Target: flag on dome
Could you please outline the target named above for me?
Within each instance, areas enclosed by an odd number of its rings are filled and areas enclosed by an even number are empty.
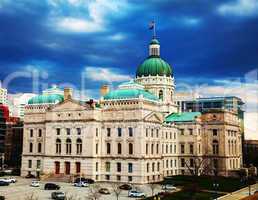
[[[155,23],[156,22],[152,21],[149,23],[149,27],[150,31],[152,29],[154,29]]]

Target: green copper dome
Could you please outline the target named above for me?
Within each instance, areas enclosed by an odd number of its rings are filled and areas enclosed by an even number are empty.
[[[30,99],[29,98],[28,104],[53,104],[61,102],[65,101],[64,100],[64,96],[59,94],[53,94],[49,95],[39,95],[34,97]]]
[[[168,76],[173,76],[172,71],[170,65],[158,56],[149,56],[138,68],[136,73],[136,77],[147,76],[155,76],[159,75],[160,76],[165,76],[163,75],[170,77]]]
[[[142,89],[119,89],[110,92],[104,96],[105,101],[106,100],[121,99],[127,99],[140,98],[141,95],[144,99],[153,100],[157,101],[158,99],[157,97],[150,93]]]

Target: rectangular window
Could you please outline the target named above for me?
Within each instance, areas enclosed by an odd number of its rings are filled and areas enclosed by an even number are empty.
[[[146,137],[148,137],[148,129],[146,127]]]
[[[71,131],[70,128],[66,128],[67,135],[70,135]]]
[[[38,137],[42,137],[42,129],[39,129],[38,136]]]
[[[132,182],[133,179],[132,176],[128,176],[128,182]]]
[[[98,137],[98,128],[96,128],[96,137]]]
[[[128,172],[131,173],[133,172],[133,164],[132,163],[128,163]]]
[[[98,162],[96,162],[96,172],[98,172]]]
[[[77,135],[81,135],[81,128],[77,128]]]
[[[33,129],[30,129],[30,137],[33,137]]]
[[[32,168],[32,160],[28,160],[28,168]]]
[[[121,176],[119,175],[115,176],[117,177],[117,181],[120,181],[121,180]]]
[[[61,130],[59,129],[61,128],[57,128],[56,130],[56,134],[59,135],[60,135]]]
[[[190,144],[189,147],[190,154],[193,154],[194,152],[194,148],[193,144]]]
[[[184,154],[185,152],[185,148],[184,144],[181,144],[180,148],[181,146],[181,154]]]
[[[213,129],[212,132],[213,132],[213,136],[217,136],[218,134],[218,130],[217,129]]]
[[[185,159],[183,158],[181,158],[181,167],[185,167]]]
[[[121,137],[122,135],[122,128],[117,128],[118,133],[118,137]]]
[[[130,126],[128,130],[129,132],[129,137],[133,137],[133,128],[131,127]]]
[[[110,172],[110,162],[106,162],[105,164],[106,172]]]
[[[158,139],[159,135],[159,130],[157,128],[156,132],[156,136]]]
[[[117,172],[121,172],[121,163],[117,163]]]
[[[189,135],[193,135],[193,129],[190,128],[189,131]]]
[[[41,160],[37,160],[37,169],[40,169],[41,165]]]
[[[190,160],[190,167],[194,167],[194,161],[191,157]]]
[[[111,128],[107,128],[107,137],[110,137],[111,135]]]
[[[98,143],[96,143],[96,154],[98,154]]]
[[[106,175],[105,178],[106,180],[110,180],[110,175]]]

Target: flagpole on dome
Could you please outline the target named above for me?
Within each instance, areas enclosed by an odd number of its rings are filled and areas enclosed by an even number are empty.
[[[154,20],[150,22],[149,27],[150,30],[153,30],[153,39],[157,38],[156,37],[156,28],[155,21]]]

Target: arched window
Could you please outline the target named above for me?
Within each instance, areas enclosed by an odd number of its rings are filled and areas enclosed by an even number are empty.
[[[42,144],[40,143],[38,143],[38,153],[41,153],[42,149]]]
[[[129,153],[130,155],[133,154],[133,144],[131,143],[129,143]]]
[[[146,168],[147,172],[149,172],[149,163],[147,163],[147,167]]]
[[[58,137],[58,139],[56,139],[56,152],[57,154],[61,154],[61,141]]]
[[[152,144],[151,147],[151,154],[154,154],[154,144]]]
[[[146,146],[146,156],[148,153],[148,148],[149,148],[147,143]]]
[[[155,170],[155,163],[152,163],[152,172],[156,171]]]
[[[160,163],[158,161],[157,166],[157,171],[160,171]]]
[[[107,152],[106,150],[107,154],[109,154],[111,153],[111,147],[110,143],[108,143],[106,144],[107,150],[106,148]]]
[[[117,146],[117,153],[120,154],[122,153],[122,147],[121,143],[118,143]]]
[[[159,92],[159,99],[163,100],[163,91],[161,89]]]
[[[219,145],[217,140],[213,140],[213,145],[212,143],[213,150],[213,154],[217,155],[219,152]]]
[[[67,138],[66,141],[66,154],[71,154],[71,151],[72,143],[70,138]]]
[[[159,144],[156,144],[156,154],[159,154]]]
[[[76,142],[76,152],[77,154],[81,154],[82,152],[82,141],[79,137]]]
[[[33,143],[30,143],[29,148],[29,152],[32,153],[33,151]]]

